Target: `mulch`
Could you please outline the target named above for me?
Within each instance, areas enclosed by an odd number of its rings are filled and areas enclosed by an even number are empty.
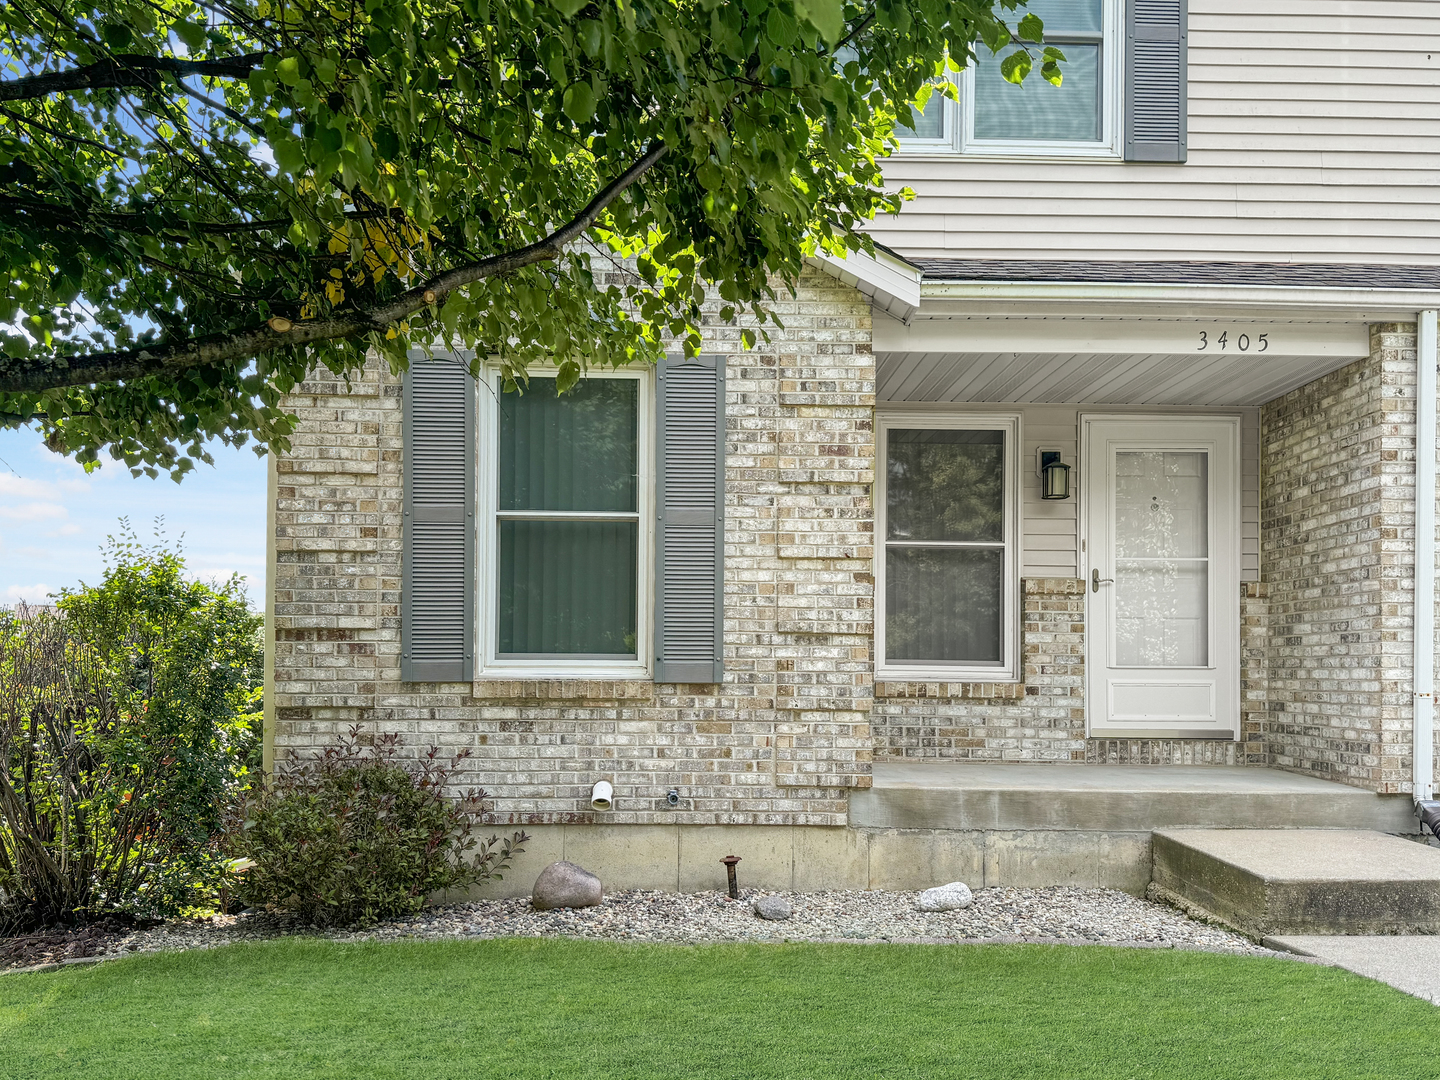
[[[158,922],[113,916],[107,916],[99,921],[82,926],[49,928],[32,933],[10,937],[0,937],[0,968],[27,967],[95,956],[105,950],[107,943],[132,933],[135,929],[158,925]]]

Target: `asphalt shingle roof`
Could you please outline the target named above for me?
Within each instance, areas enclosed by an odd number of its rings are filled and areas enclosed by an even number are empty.
[[[1175,261],[1138,262],[1058,260],[930,259],[912,257],[906,260],[921,270],[925,281],[948,282],[974,281],[1009,282],[1192,284],[1294,286],[1440,290],[1440,266],[1405,266],[1362,264],[1314,264]]]

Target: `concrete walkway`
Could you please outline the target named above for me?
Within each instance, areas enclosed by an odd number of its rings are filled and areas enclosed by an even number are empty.
[[[1370,978],[1384,982],[1416,997],[1440,1005],[1440,936],[1284,936],[1265,937],[1263,944],[1323,960]]]

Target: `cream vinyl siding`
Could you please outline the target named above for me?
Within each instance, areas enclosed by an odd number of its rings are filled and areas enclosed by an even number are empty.
[[[1079,573],[1077,522],[1081,476],[1078,458],[1079,418],[1082,413],[1114,415],[1240,415],[1241,421],[1241,581],[1259,580],[1260,479],[1259,474],[1259,408],[1214,409],[1138,407],[1099,405],[1023,405],[1005,407],[1010,416],[1018,411],[1021,417],[1020,510],[1022,547],[1020,556],[1022,577],[1076,577]],[[1040,482],[1035,472],[1038,448],[1061,450],[1065,462],[1071,466],[1071,499],[1046,501],[1040,498]],[[960,406],[968,414],[974,414],[975,405]]]
[[[898,218],[881,219],[872,227],[877,238],[906,256],[926,257],[1440,263],[1440,202],[1434,195],[1440,180],[1440,3],[1343,0],[1271,0],[1266,4],[1192,0],[1189,19],[1189,161],[1182,164],[982,160],[951,155],[895,157],[886,166],[887,181],[918,193]]]

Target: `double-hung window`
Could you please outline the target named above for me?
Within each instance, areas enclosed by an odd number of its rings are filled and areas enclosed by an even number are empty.
[[[497,371],[483,365],[475,378],[470,357],[415,351],[402,381],[402,532],[400,610],[400,670],[402,681],[452,683],[483,679],[646,679],[675,684],[713,684],[723,680],[724,586],[725,358],[715,355],[662,357],[657,365],[591,373],[561,396],[553,369],[535,371],[524,390],[507,392]]]
[[[650,381],[642,372],[592,373],[562,396],[552,376],[532,376],[523,390],[504,391],[499,375],[492,375],[482,398],[482,433],[488,433],[488,452],[482,451],[482,625],[485,674],[645,677],[650,617]]]
[[[1044,26],[1044,43],[1026,43],[1038,62],[1021,84],[1008,83],[1001,74],[1002,60],[1015,49],[1008,47],[995,54],[977,42],[975,62],[953,77],[959,81],[959,102],[952,102],[934,93],[912,131],[901,131],[902,152],[932,152],[983,155],[1119,157],[1123,77],[1120,35],[1122,0],[1029,0],[1025,10],[1040,16]],[[1065,56],[1060,87],[1050,84],[1040,74],[1038,57],[1046,46],[1056,46]]]
[[[878,677],[894,680],[1012,680],[1018,677],[1017,645],[1016,456],[1020,421],[1014,416],[942,417],[896,414],[879,418],[878,431],[884,458],[877,504],[882,546],[879,562],[880,614],[877,641]]]

